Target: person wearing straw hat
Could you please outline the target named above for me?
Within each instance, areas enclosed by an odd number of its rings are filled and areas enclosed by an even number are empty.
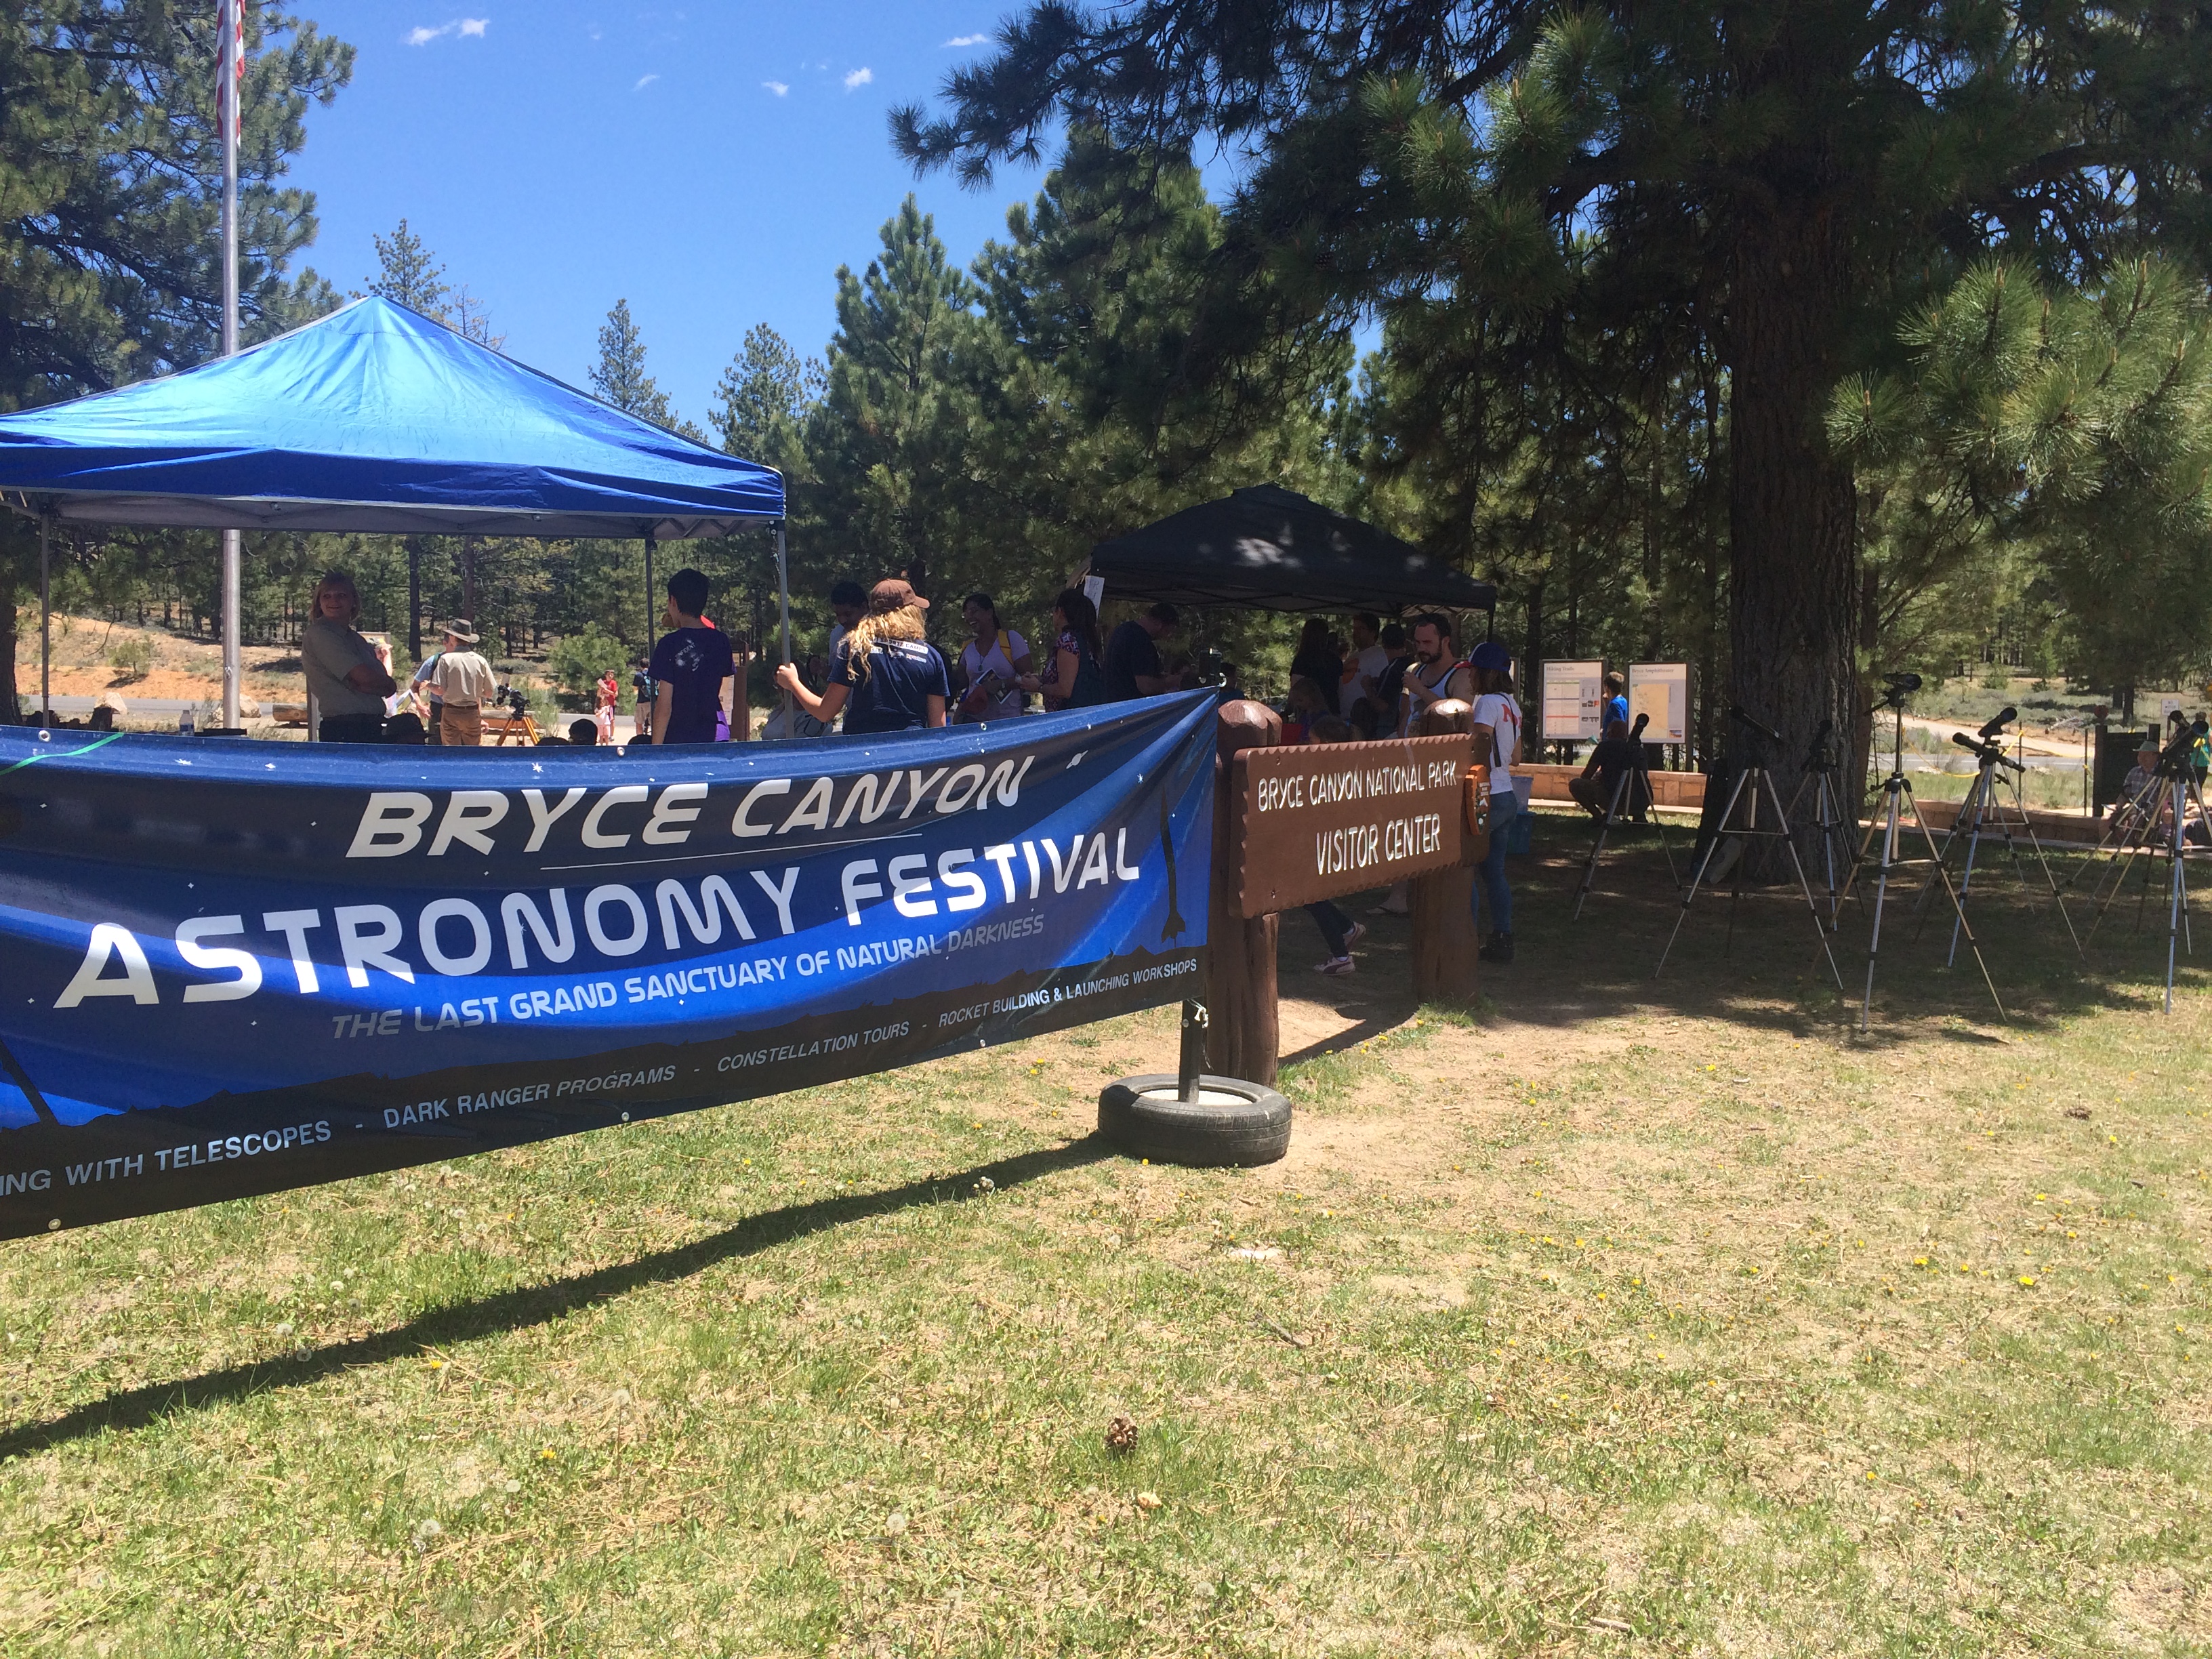
[[[497,684],[489,663],[472,648],[480,639],[467,619],[454,619],[442,629],[443,647],[428,682],[441,704],[439,742],[445,746],[481,746],[483,709],[497,697]]]

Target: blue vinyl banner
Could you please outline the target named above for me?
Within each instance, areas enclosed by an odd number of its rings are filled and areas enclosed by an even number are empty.
[[[432,750],[289,744],[0,728],[0,1237],[270,1192],[858,1076],[1197,994],[1206,920],[1216,698],[1200,692],[937,732],[660,750]]]

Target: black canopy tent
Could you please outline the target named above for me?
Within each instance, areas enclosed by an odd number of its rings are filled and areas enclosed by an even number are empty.
[[[1093,548],[1088,569],[1113,597],[1194,605],[1228,605],[1292,612],[1336,612],[1366,610],[1386,614],[1419,609],[1495,611],[1496,589],[1376,527],[1338,514],[1279,485],[1259,485],[1237,489],[1229,497],[1194,507]]]

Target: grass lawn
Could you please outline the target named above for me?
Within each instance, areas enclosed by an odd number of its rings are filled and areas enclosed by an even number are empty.
[[[2172,1654],[2212,1651],[2212,1315],[2207,1287],[2212,976],[2185,968],[2175,1013],[2157,1012],[2163,945],[2115,909],[2080,968],[2055,918],[1996,879],[1977,918],[2012,1024],[1893,909],[1872,1038],[1856,1036],[1799,904],[1747,896],[1727,952],[1725,902],[1698,901],[1663,978],[1650,976],[1674,911],[1656,856],[1640,847],[1609,865],[1581,921],[1565,919],[1582,831],[1548,817],[1520,882],[1520,962],[1490,972],[1473,1018],[1408,1005],[1402,922],[1378,923],[1354,980],[1320,981],[1311,925],[1284,917],[1285,1086],[1301,1109],[1291,1158],[1261,1171],[1193,1172],[1121,1161],[1086,1138],[1103,1081],[1173,1064],[1169,1010],[872,1080],[403,1174],[10,1244],[0,1261],[0,1649],[9,1654],[757,1655]],[[1847,910],[1839,957],[1856,990],[1864,923]],[[1122,1413],[1139,1428],[1125,1457],[1103,1436]]]

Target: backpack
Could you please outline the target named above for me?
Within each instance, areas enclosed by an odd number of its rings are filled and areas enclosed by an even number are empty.
[[[1079,666],[1065,708],[1082,708],[1103,705],[1108,701],[1103,669],[1087,649],[1079,647]]]

